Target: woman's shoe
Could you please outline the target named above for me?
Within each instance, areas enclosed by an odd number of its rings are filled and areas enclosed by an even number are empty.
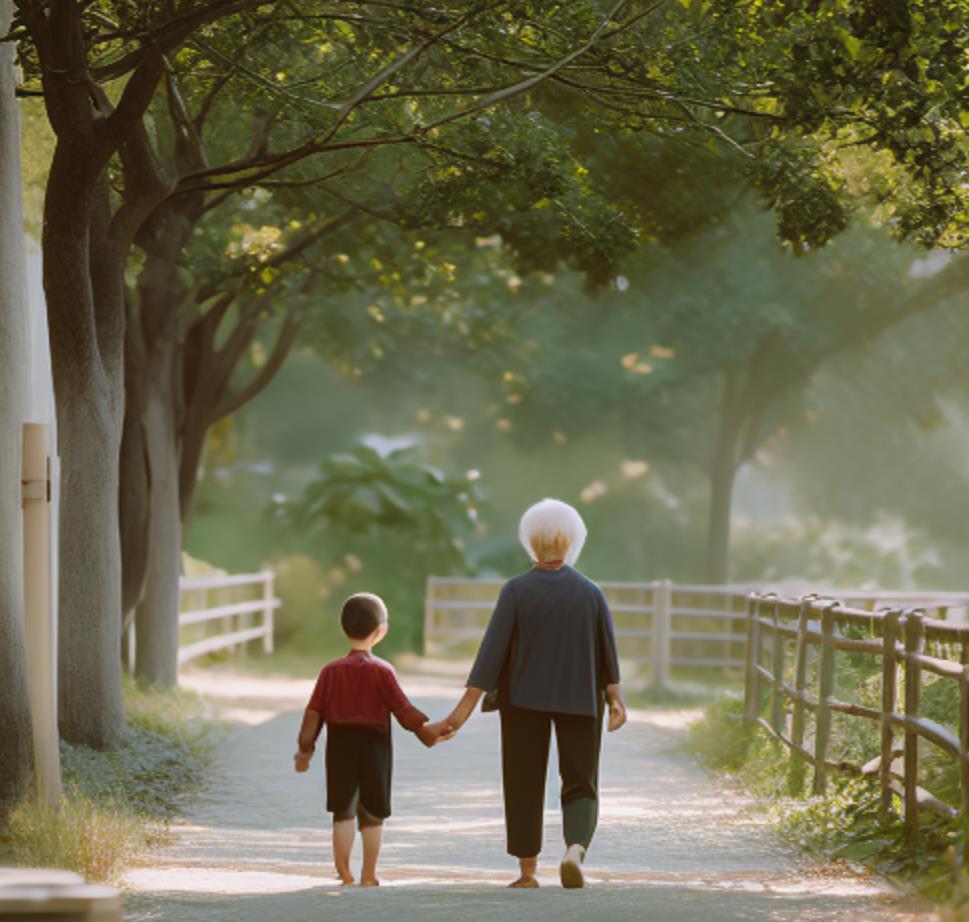
[[[560,878],[563,887],[568,889],[581,888],[585,886],[585,882],[582,867],[585,851],[580,845],[569,845],[560,866]]]

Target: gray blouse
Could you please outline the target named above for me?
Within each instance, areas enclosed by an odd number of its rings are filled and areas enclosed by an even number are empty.
[[[612,619],[602,589],[570,566],[553,570],[534,568],[510,580],[503,586],[466,685],[492,692],[496,687],[511,649],[508,689],[512,706],[543,711],[594,716],[598,714],[600,690],[621,680]]]

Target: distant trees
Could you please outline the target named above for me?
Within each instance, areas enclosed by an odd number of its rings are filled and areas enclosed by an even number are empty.
[[[883,234],[857,229],[822,251],[795,261],[783,255],[771,239],[768,218],[743,208],[696,238],[671,249],[644,248],[630,273],[625,294],[614,290],[594,300],[574,299],[567,312],[556,308],[554,291],[539,320],[525,326],[544,333],[541,352],[513,366],[502,387],[512,402],[506,411],[526,441],[536,429],[572,439],[607,414],[622,423],[631,456],[697,466],[710,485],[703,578],[712,583],[729,580],[729,534],[734,483],[738,472],[780,428],[791,429],[805,420],[804,392],[815,373],[832,358],[860,348],[900,321],[964,294],[969,284],[969,263],[960,257],[926,280],[908,276],[914,253],[887,245]]]

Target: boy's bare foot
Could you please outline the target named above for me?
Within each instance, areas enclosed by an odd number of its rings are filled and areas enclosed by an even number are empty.
[[[525,876],[519,878],[510,884],[508,888],[538,888],[540,885],[538,881],[535,877],[523,877]]]
[[[360,882],[360,887],[376,887],[380,886],[379,880],[375,877],[371,877],[367,878],[362,878]]]

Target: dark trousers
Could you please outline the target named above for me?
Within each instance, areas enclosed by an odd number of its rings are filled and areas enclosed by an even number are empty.
[[[390,730],[366,726],[330,724],[327,729],[325,760],[327,795],[327,810],[333,813],[335,821],[349,819],[357,815],[362,829],[391,815],[392,748]]]
[[[542,849],[545,790],[551,731],[554,723],[558,751],[564,838],[567,846],[577,844],[587,849],[595,832],[598,815],[598,774],[602,729],[602,708],[597,717],[545,712],[507,706],[501,709],[501,738],[504,802],[508,853],[519,858],[536,857]]]

